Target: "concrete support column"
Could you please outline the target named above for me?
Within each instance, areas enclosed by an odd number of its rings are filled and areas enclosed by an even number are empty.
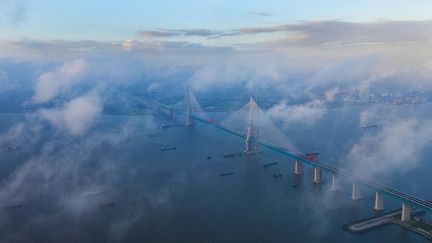
[[[305,173],[304,172],[303,168],[303,164],[300,161],[296,160],[295,159],[294,173],[298,175],[301,174]]]
[[[360,191],[356,182],[354,180],[352,190],[352,200],[357,200],[361,198],[361,196]]]
[[[384,210],[384,200],[382,192],[378,191],[375,194],[375,204],[373,209],[377,211],[381,211]]]
[[[338,185],[336,180],[337,180],[335,173],[334,175],[333,173],[332,178],[332,184],[331,191],[335,191],[338,190]]]
[[[319,167],[315,167],[313,170],[313,182],[316,183],[320,183],[321,181],[321,169]]]
[[[409,221],[411,218],[411,207],[408,205],[404,203],[402,204],[402,208],[401,221]]]

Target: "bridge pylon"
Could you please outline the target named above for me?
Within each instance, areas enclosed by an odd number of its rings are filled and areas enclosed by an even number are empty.
[[[246,142],[245,153],[250,154],[260,153],[259,152],[258,145],[252,141],[258,138],[258,120],[259,110],[257,105],[255,101],[252,96],[250,98],[249,105],[248,124],[246,134]]]
[[[188,126],[192,126],[194,123],[192,117],[192,109],[191,96],[191,92],[189,88],[188,87],[186,100],[187,104],[186,118],[185,125]]]

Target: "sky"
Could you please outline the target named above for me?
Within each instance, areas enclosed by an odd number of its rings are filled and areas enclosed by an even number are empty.
[[[12,78],[15,72],[12,61],[27,62],[39,65],[29,77],[36,91],[45,90],[47,94],[36,94],[34,102],[48,99],[71,85],[75,79],[70,79],[68,70],[79,70],[83,66],[87,67],[82,79],[125,80],[138,79],[143,74],[150,90],[173,86],[171,82],[178,82],[204,92],[216,87],[243,86],[253,89],[264,89],[276,86],[285,93],[309,92],[313,90],[326,90],[331,93],[335,90],[360,89],[378,83],[405,84],[409,89],[428,86],[432,89],[430,78],[432,74],[432,1],[420,0],[407,1],[381,0],[343,1],[339,0],[315,1],[310,0],[298,1],[277,0],[261,1],[202,1],[194,0],[176,1],[172,0],[148,1],[78,0],[74,1],[52,0],[0,0],[0,62],[0,81],[3,87],[17,87]],[[49,67],[56,71],[43,76]]]
[[[49,40],[82,40],[115,41],[139,38],[139,32],[163,28],[174,29],[201,29],[224,30],[295,23],[303,21],[313,21],[334,20],[354,22],[361,22],[381,20],[421,20],[430,19],[432,11],[432,2],[425,0],[404,1],[394,0],[386,0],[376,1],[372,0],[352,1],[333,0],[321,1],[308,0],[302,1],[289,0],[255,1],[231,1],[227,0],[213,1],[188,0],[182,1],[171,0],[149,1],[131,0],[127,1],[103,0],[95,0],[91,1],[83,0],[68,1],[62,0],[0,0],[0,39],[17,40],[26,39]]]

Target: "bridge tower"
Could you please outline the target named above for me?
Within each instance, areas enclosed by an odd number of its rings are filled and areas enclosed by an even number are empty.
[[[252,96],[250,98],[249,104],[248,125],[246,133],[246,144],[245,153],[250,154],[258,153],[259,152],[257,144],[254,143],[253,140],[258,138],[258,119],[259,111],[257,105]]]
[[[191,115],[192,117],[192,108],[191,97],[191,93],[190,88],[188,88],[187,93],[186,101],[187,105],[186,118],[185,125],[187,126],[191,126],[193,125],[193,121]]]

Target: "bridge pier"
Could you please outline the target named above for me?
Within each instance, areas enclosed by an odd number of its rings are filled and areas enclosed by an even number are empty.
[[[294,169],[294,173],[297,175],[303,174],[304,173],[303,166],[302,162],[301,162],[297,160],[295,160]]]
[[[379,191],[378,190],[375,194],[375,203],[373,209],[377,211],[381,211],[384,210],[384,202],[383,193]]]
[[[335,174],[333,174],[332,177],[332,184],[331,191],[336,191],[340,188],[338,188],[337,179]]]
[[[411,218],[411,206],[410,206],[405,203],[403,203],[402,206],[402,208],[401,221],[409,221]]]
[[[361,199],[360,189],[359,191],[359,189],[356,181],[353,182],[352,193],[352,200],[356,200]]]
[[[317,184],[321,182],[321,169],[318,167],[314,167],[313,172],[313,183],[316,183]]]

